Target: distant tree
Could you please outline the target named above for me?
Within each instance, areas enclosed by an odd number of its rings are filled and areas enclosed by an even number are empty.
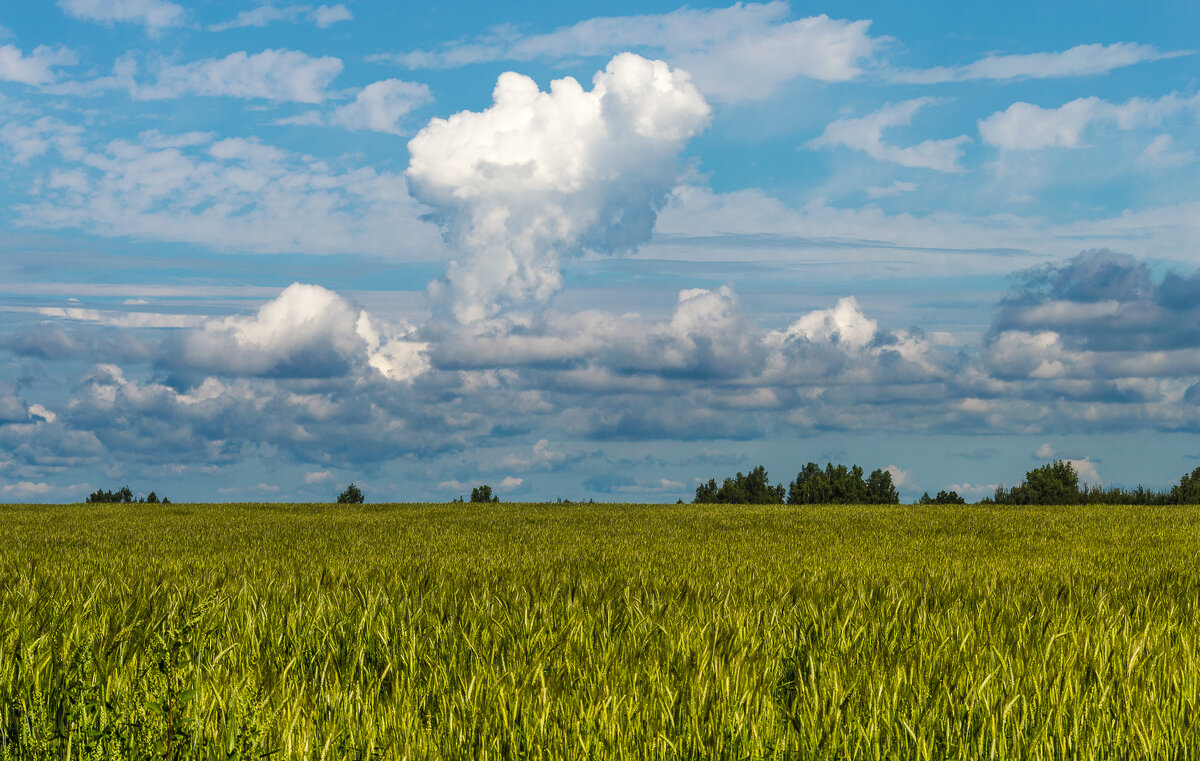
[[[710,478],[708,482],[700,484],[697,488],[695,494],[694,503],[701,504],[711,504],[717,502],[717,494],[719,487],[715,480]]]
[[[783,504],[786,489],[781,485],[771,486],[765,466],[759,465],[746,474],[739,472],[733,477],[726,478],[719,488],[713,478],[706,484],[702,484],[697,488],[695,503],[741,504]]]
[[[156,504],[160,501],[155,492],[151,491],[145,498],[145,502],[151,504]]]
[[[134,496],[128,486],[124,486],[115,491],[98,490],[89,495],[85,502],[90,503],[134,503]]]
[[[994,495],[994,501],[998,504],[1058,505],[1077,504],[1086,501],[1087,495],[1080,489],[1078,475],[1069,461],[1057,460],[1052,463],[1028,471],[1023,482],[1009,489],[1005,489],[1003,485],[998,486]]]
[[[365,500],[364,494],[355,483],[351,483],[337,498],[337,504],[362,504]]]
[[[809,462],[801,470],[794,481],[789,485],[787,502],[792,505],[809,504],[825,504],[833,501],[831,484],[825,474],[815,462]]]
[[[1171,488],[1169,495],[1169,501],[1174,504],[1200,505],[1200,466],[1188,474],[1182,476],[1179,484]]]
[[[931,498],[926,491],[919,500],[919,504],[936,504],[940,505],[951,504],[966,504],[966,500],[960,496],[953,490],[950,491],[940,490],[936,496]]]
[[[891,472],[885,469],[877,469],[871,473],[866,482],[866,502],[870,504],[897,504],[900,502],[898,492],[893,483]]]
[[[823,471],[816,463],[810,462],[804,466],[788,489],[788,504],[898,504],[899,498],[889,471],[881,469],[872,472],[867,479],[863,479],[863,469],[857,465],[850,466],[827,464]]]
[[[472,489],[470,500],[471,503],[497,503],[500,501],[498,495],[493,495],[490,485],[483,484]]]

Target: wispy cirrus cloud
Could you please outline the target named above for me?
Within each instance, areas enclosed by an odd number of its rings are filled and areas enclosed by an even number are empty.
[[[278,6],[269,4],[263,4],[247,10],[242,10],[232,20],[211,24],[206,28],[210,31],[218,32],[236,28],[257,27],[263,27],[276,22],[291,22],[301,17],[308,8],[307,6],[295,5]]]
[[[1100,75],[1122,67],[1194,54],[1192,50],[1162,52],[1152,45],[1122,42],[1110,44],[1088,44],[1078,45],[1064,51],[1023,54],[993,54],[968,64],[915,70],[894,70],[886,75],[893,81],[911,84],[931,84],[980,80],[1008,81],[1064,77],[1080,77]]]
[[[208,59],[182,64],[163,65],[156,70],[154,83],[134,86],[132,93],[133,97],[143,100],[177,98],[189,95],[221,96],[250,99],[258,98],[275,101],[319,103],[329,97],[328,86],[343,69],[342,60],[330,56],[312,57],[302,52],[283,49],[270,49],[254,54],[243,51],[231,53],[222,58]]]
[[[923,97],[888,105],[864,117],[838,119],[829,124],[821,136],[808,142],[807,147],[817,149],[841,146],[864,152],[876,160],[892,162],[906,167],[927,168],[942,172],[962,172],[958,163],[965,145],[972,139],[964,135],[949,139],[927,140],[915,145],[902,147],[889,144],[883,140],[883,131],[889,128],[909,125],[918,111],[925,107],[938,102],[937,98]]]
[[[412,68],[451,68],[489,61],[562,60],[606,56],[626,50],[646,52],[688,71],[707,97],[729,102],[761,100],[771,95],[785,82],[801,77],[830,82],[848,81],[860,75],[882,41],[869,35],[870,20],[840,20],[821,15],[792,20],[789,3],[777,0],[767,3],[738,3],[727,8],[707,9],[683,8],[669,13],[594,18],[544,34],[524,35],[512,29],[501,29],[492,34],[430,50],[418,50],[378,57]]]
[[[270,4],[260,5],[250,9],[241,11],[231,20],[208,25],[207,30],[217,32],[236,28],[257,27],[264,27],[277,22],[295,22],[304,17],[323,30],[335,23],[352,20],[354,14],[342,3],[334,5],[311,6],[294,4],[281,6]]]
[[[409,194],[405,177],[353,164],[339,166],[280,149],[258,139],[234,138],[215,140],[206,132],[172,136],[150,131],[133,140],[113,140],[95,146],[80,130],[46,117],[32,122],[0,122],[0,141],[19,161],[49,154],[57,163],[47,170],[41,193],[15,209],[21,225],[46,228],[76,228],[100,235],[195,243],[217,249],[269,253],[359,253],[392,259],[405,251],[422,251],[433,257],[443,249],[434,226],[421,220],[421,207]]]

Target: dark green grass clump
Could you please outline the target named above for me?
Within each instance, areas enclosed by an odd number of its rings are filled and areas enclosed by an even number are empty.
[[[450,505],[176,505],[0,506],[0,758],[393,758],[666,759],[987,758],[1040,759],[1196,758],[1200,751],[1200,652],[1200,509],[1191,507],[983,508],[460,504]]]

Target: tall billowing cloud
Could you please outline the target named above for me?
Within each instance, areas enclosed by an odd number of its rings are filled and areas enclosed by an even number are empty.
[[[595,74],[591,92],[569,77],[552,82],[549,92],[542,92],[531,78],[510,72],[500,75],[493,94],[494,104],[483,112],[462,112],[445,119],[433,119],[410,143],[409,181],[417,198],[435,208],[445,235],[458,254],[441,286],[460,322],[475,322],[510,304],[546,299],[562,286],[558,263],[563,255],[582,250],[611,253],[629,250],[649,239],[657,214],[678,175],[678,156],[686,141],[706,126],[711,110],[686,72],[628,53],[614,57],[604,71]]]

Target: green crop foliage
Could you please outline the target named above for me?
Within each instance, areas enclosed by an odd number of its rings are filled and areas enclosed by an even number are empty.
[[[446,505],[124,505],[0,506],[0,759],[274,758],[523,759],[1192,759],[1200,757],[1200,507],[985,507],[467,504]]]

